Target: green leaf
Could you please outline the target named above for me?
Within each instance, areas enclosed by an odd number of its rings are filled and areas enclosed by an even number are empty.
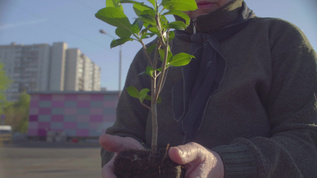
[[[121,38],[128,38],[132,35],[131,30],[132,32],[132,26],[131,29],[121,28],[118,27],[115,32],[116,32],[117,35]]]
[[[170,49],[170,46],[168,46],[168,55],[167,62],[171,61],[173,57],[173,55]]]
[[[144,98],[147,100],[151,101],[151,97],[152,96],[148,95]],[[157,103],[161,103],[162,102],[162,98],[160,97],[158,97],[157,102]]]
[[[155,35],[154,33],[150,32],[148,34],[147,30],[148,32],[148,29],[144,29],[143,31],[142,29],[141,35],[141,39],[145,39],[150,38]]]
[[[150,95],[146,94],[151,90],[147,88],[143,88],[145,89],[140,90],[139,95],[139,99],[142,104],[144,100],[145,99]]]
[[[195,0],[162,0],[162,4],[164,8],[170,10],[187,11],[192,11],[197,9],[197,5]]]
[[[10,86],[13,81],[12,81],[6,73],[5,68],[5,67],[4,63],[0,62],[0,84],[1,82],[0,87],[0,101],[5,101],[6,99],[6,95],[3,91],[7,90]],[[1,109],[2,109],[0,105],[0,111],[1,113]]]
[[[95,15],[97,18],[107,23],[116,27],[123,28],[130,30],[131,29],[131,25],[128,18],[127,17],[124,13],[124,12],[117,8],[113,7],[107,7],[98,11]]]
[[[128,86],[130,87],[126,87],[128,88],[126,89],[129,95],[135,98],[139,98],[140,95],[138,89],[137,89],[133,86]]]
[[[153,7],[157,7],[156,6],[155,4],[156,4],[155,0],[146,0],[151,3]]]
[[[172,41],[174,39],[175,35],[174,31],[170,31],[169,34],[169,41]]]
[[[159,49],[160,60],[163,61],[165,57],[165,50],[163,49]],[[168,48],[168,56],[167,61],[170,61],[172,59],[173,55],[170,50],[170,48]]]
[[[122,38],[114,40],[113,40],[110,45],[111,48],[113,48],[117,46],[121,45],[127,42],[128,41],[133,41],[133,39],[131,38]]]
[[[139,34],[141,30],[143,25],[143,21],[142,21],[138,19],[137,19],[133,22],[132,27],[131,29],[133,33],[138,34]]]
[[[155,34],[153,33],[144,33],[143,35],[142,33],[141,39],[144,39],[153,37]]]
[[[162,29],[167,29],[168,21],[166,17],[165,16],[161,16],[160,19],[160,24],[161,22]]]
[[[147,100],[151,101],[151,96],[148,95],[144,98]]]
[[[118,8],[123,11],[123,8],[120,3],[120,0],[106,0],[106,7],[114,7]]]
[[[143,25],[145,28],[149,28],[151,25],[147,22],[143,21]],[[141,17],[140,20],[142,20]]]
[[[155,69],[159,72],[163,71],[162,70],[162,67]]]
[[[168,28],[170,28],[178,30],[185,30],[187,26],[186,25],[184,22],[178,21],[174,21],[176,22],[172,22],[168,24]]]
[[[155,70],[150,66],[147,66],[146,71],[140,73],[137,75],[144,75],[145,74],[151,76],[149,77],[153,77],[153,74]]]
[[[137,3],[141,3],[136,1],[130,0],[119,0],[121,4],[122,3],[133,3],[131,4]]]
[[[155,10],[152,8],[148,6],[143,3],[135,3],[133,6],[133,8],[136,14],[139,16],[143,14],[146,14],[147,13],[152,15],[155,14]]]
[[[133,86],[129,86],[128,88],[127,86],[127,91],[130,96],[135,98],[139,99],[139,100],[142,104],[145,98],[146,99],[151,98],[147,93],[151,90],[147,88],[141,89],[143,90],[138,91],[138,89]]]
[[[157,26],[156,25],[155,17],[150,14],[145,14],[147,13],[143,14],[140,14],[139,19],[153,26]]]
[[[151,66],[147,66],[145,73],[150,76],[153,77],[153,73],[154,71],[152,67]]]
[[[147,29],[149,30],[149,31],[155,34],[159,35],[159,33],[158,29],[154,26],[151,27]]]
[[[174,10],[170,10],[172,11],[169,11],[163,14],[164,15],[171,15],[169,14],[178,16],[186,21],[185,22],[185,23],[187,27],[190,23],[190,17],[186,14],[183,12]]]
[[[186,53],[177,53],[179,54],[174,55],[172,59],[168,64],[168,65],[176,67],[184,66],[186,65],[190,63],[188,62],[190,62],[192,58],[196,58],[194,56]]]
[[[159,49],[159,54],[161,62],[162,61],[164,60],[165,52],[163,49]]]

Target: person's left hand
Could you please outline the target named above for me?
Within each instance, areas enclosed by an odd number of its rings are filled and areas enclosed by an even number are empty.
[[[193,142],[186,144],[175,147],[171,147],[169,150],[169,155],[172,161],[185,166],[186,172],[185,177],[188,178],[195,178],[199,177],[210,178],[223,178],[224,176],[224,166],[221,158],[220,158],[219,154],[213,151],[207,149],[201,145]]]

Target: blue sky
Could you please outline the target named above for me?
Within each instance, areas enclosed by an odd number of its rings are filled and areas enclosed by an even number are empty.
[[[102,68],[102,85],[109,90],[118,90],[118,68],[119,48],[110,49],[111,37],[98,33],[101,28],[111,35],[115,37],[114,28],[95,18],[94,15],[97,11],[105,6],[105,0],[23,0],[0,0],[0,45],[6,45],[14,42],[17,44],[35,44],[44,43],[51,44],[54,42],[66,42],[69,48],[78,48],[94,62]],[[316,20],[317,14],[316,10],[317,4],[317,0],[245,0],[249,7],[254,10],[257,16],[266,17],[275,17],[284,19],[296,25],[302,29],[316,50],[317,48],[317,25]],[[122,57],[123,61],[122,66],[122,87],[129,66],[135,54],[141,47],[137,42],[130,42],[122,45]],[[133,16],[133,12],[126,12],[130,15]]]

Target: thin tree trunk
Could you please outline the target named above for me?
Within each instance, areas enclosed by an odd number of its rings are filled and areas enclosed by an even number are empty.
[[[157,113],[157,101],[155,97],[156,97],[156,93],[158,92],[156,87],[156,79],[157,78],[153,77],[151,81],[152,81],[151,84],[151,108],[152,126],[152,140],[151,144],[152,154],[155,155],[157,151],[157,146],[158,134],[158,130]],[[154,77],[155,75],[156,77],[156,72],[154,72]]]

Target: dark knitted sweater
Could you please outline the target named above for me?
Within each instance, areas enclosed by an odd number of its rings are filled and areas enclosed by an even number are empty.
[[[280,19],[255,17],[240,31],[219,44],[223,55],[226,61],[226,67],[220,86],[208,99],[203,115],[201,126],[193,139],[191,140],[219,153],[224,163],[225,171],[225,177],[258,177],[262,178],[273,177],[280,178],[317,177],[317,104],[316,100],[317,86],[317,55],[303,33],[295,26]],[[151,144],[151,121],[148,110],[140,104],[138,100],[129,96],[124,89],[117,105],[117,119],[113,127],[107,129],[107,133],[127,137],[132,137],[147,145]],[[182,78],[182,68],[171,68],[168,73],[168,77],[161,95],[162,103],[158,104],[159,132],[158,146],[164,148],[168,142],[173,146],[183,144],[183,132],[179,129],[179,124],[173,117],[173,88]],[[197,31],[202,32],[212,32],[233,22],[238,16],[243,0],[236,0],[220,9],[205,16],[197,18]],[[149,77],[138,75],[146,69],[147,62],[142,49],[135,57],[130,67],[125,86],[133,85],[140,89],[149,87]],[[174,54],[181,52],[189,52],[190,44],[175,37],[172,46],[172,50]],[[103,165],[110,159],[112,154],[102,150],[101,152]],[[191,33],[190,26],[187,31]]]

